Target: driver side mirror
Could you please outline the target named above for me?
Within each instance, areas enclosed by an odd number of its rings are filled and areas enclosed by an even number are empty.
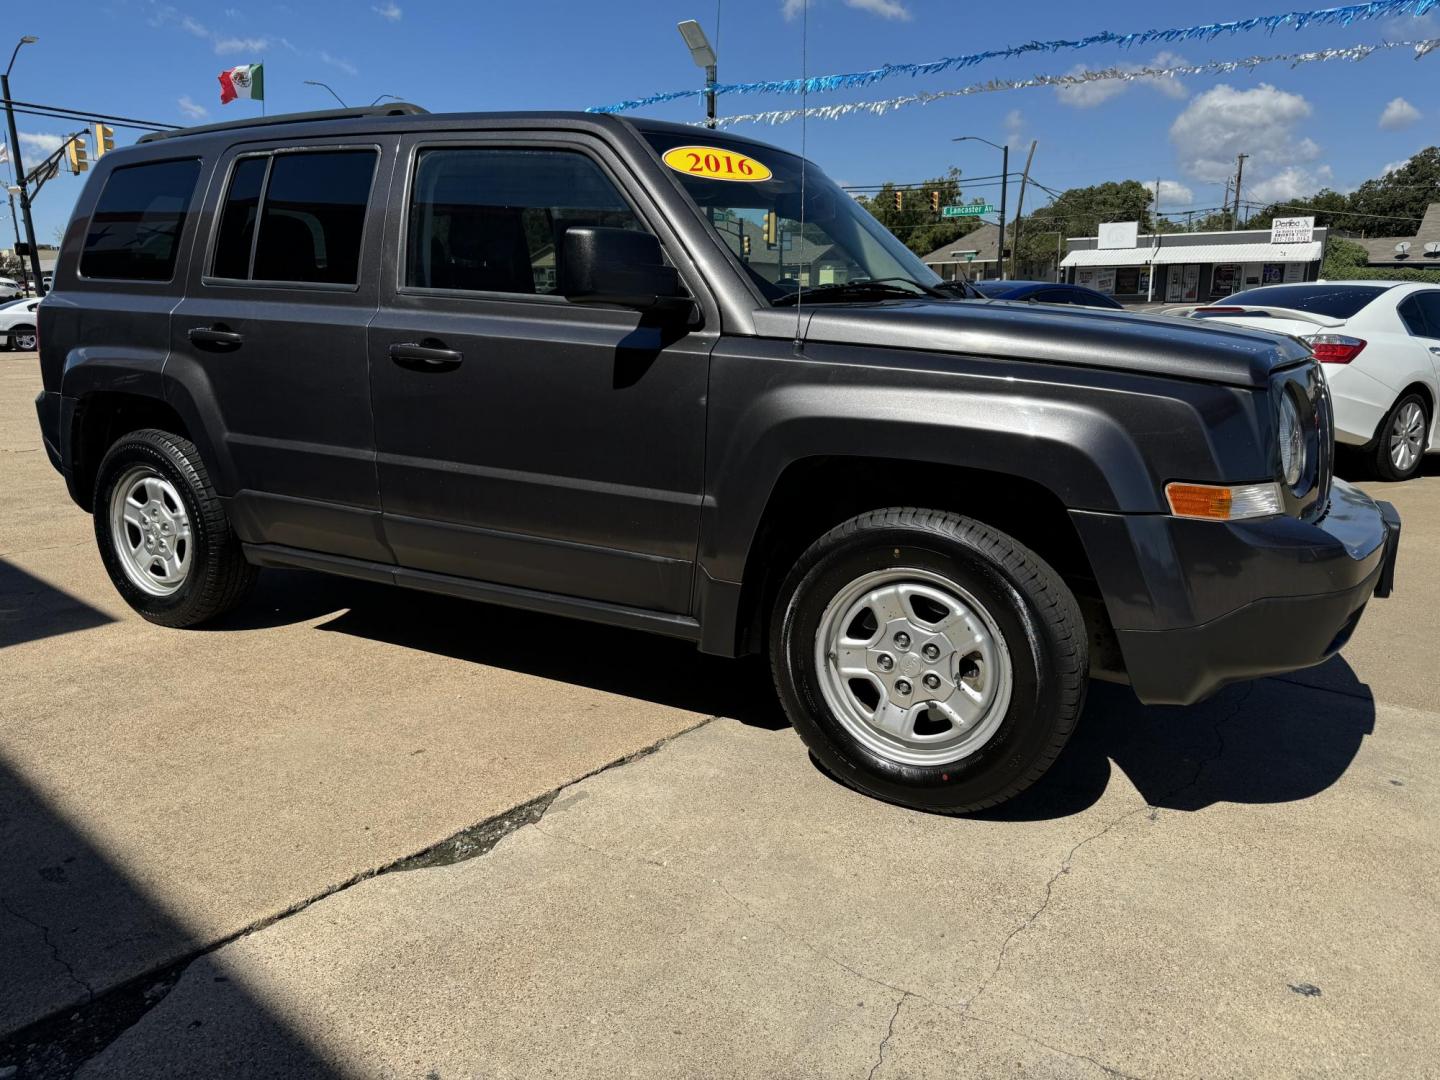
[[[690,300],[682,294],[678,271],[664,262],[659,242],[653,235],[629,229],[594,226],[574,226],[563,232],[561,293],[570,301],[613,304],[642,310],[689,308]]]

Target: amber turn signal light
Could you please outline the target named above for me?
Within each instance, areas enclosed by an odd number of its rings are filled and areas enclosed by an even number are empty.
[[[1227,486],[1172,482],[1165,487],[1165,494],[1172,513],[1179,517],[1210,520],[1231,521],[1278,515],[1284,511],[1278,484],[1266,483]]]

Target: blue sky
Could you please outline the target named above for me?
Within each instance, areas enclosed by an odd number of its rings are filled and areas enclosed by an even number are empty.
[[[248,101],[219,106],[217,73],[234,64],[264,60],[269,112],[325,108],[334,100],[302,80],[324,80],[352,105],[393,93],[437,111],[580,107],[695,85],[700,77],[674,28],[680,18],[698,18],[719,46],[721,82],[793,77],[800,73],[802,0],[510,0],[313,0],[195,3],[184,0],[58,0],[16,6],[6,21],[13,35],[37,34],[41,42],[22,50],[11,81],[16,98],[177,123],[234,119],[259,110]],[[1050,88],[983,94],[872,116],[810,121],[807,154],[843,184],[922,180],[955,164],[974,177],[998,172],[998,153],[979,143],[952,144],[953,135],[975,134],[1022,149],[1038,138],[1034,174],[1055,190],[1114,178],[1163,179],[1166,210],[1216,207],[1235,152],[1247,151],[1246,195],[1289,198],[1326,183],[1345,190],[1440,139],[1440,51],[1418,61],[1398,51],[1356,63],[1339,62],[1146,84],[1107,84],[1118,90],[1060,93]],[[810,74],[872,68],[1030,41],[1268,14],[1304,5],[1303,0],[1216,1],[1213,6],[1112,0],[979,5],[945,0],[809,0]],[[864,89],[811,96],[812,105],[952,88],[985,79],[1064,73],[1079,65],[1150,64],[1163,52],[1193,62],[1440,35],[1440,17],[1431,16],[1238,36],[1176,46],[1037,54],[920,79],[898,77]],[[49,184],[36,205],[37,232],[47,242],[67,218],[81,182],[66,175]],[[67,127],[59,122],[20,117],[27,157]],[[794,106],[795,97],[721,97],[722,114]],[[735,129],[792,149],[800,148],[800,124]],[[646,114],[683,121],[697,117],[699,104],[686,101],[649,108]],[[120,130],[121,144],[138,134]]]

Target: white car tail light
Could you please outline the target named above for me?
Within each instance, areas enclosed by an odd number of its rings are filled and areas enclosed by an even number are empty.
[[[1309,345],[1316,359],[1322,363],[1347,364],[1354,360],[1367,345],[1365,340],[1341,334],[1324,333],[1307,336],[1302,339]]]

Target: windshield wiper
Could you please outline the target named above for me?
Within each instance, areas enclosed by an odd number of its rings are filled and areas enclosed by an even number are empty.
[[[944,297],[939,291],[905,277],[877,278],[831,283],[804,289],[772,301],[775,306],[788,306],[797,303],[801,298],[824,302],[843,299],[848,293],[863,297],[873,297],[880,294],[910,299],[921,296]],[[902,282],[911,288],[902,288],[892,282]]]

